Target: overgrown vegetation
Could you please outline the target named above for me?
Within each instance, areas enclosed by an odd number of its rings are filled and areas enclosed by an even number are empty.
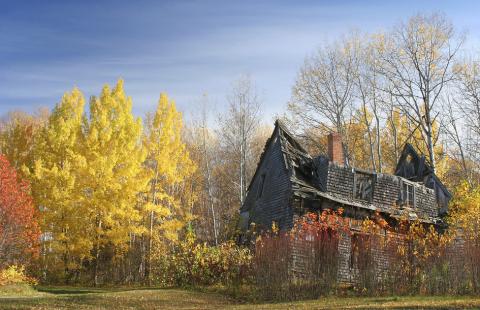
[[[283,300],[309,298],[330,294],[337,285],[337,274],[339,262],[339,242],[342,234],[348,231],[347,220],[337,213],[330,211],[325,211],[319,216],[312,213],[297,221],[291,232],[279,232],[275,229],[270,233],[260,236],[256,241],[252,272],[256,291],[259,298],[270,300]]]
[[[35,290],[31,287],[38,283],[37,280],[31,277],[27,276],[25,270],[24,266],[12,265],[0,271],[0,297],[6,295],[30,295],[35,293]]]
[[[439,178],[455,190],[450,212],[449,229],[440,233],[427,225],[406,221],[392,228],[379,217],[366,220],[354,230],[341,213],[330,211],[308,215],[297,222],[291,232],[280,231],[274,226],[271,232],[252,237],[252,248],[236,245],[238,214],[267,135],[260,116],[261,105],[252,81],[248,77],[236,83],[228,100],[229,110],[219,116],[214,128],[210,128],[206,104],[191,124],[184,126],[182,115],[166,94],[160,95],[156,110],[143,119],[133,116],[133,100],[126,94],[122,79],[112,88],[105,86],[98,97],[91,97],[89,106],[79,88],[66,93],[51,112],[34,115],[18,112],[12,113],[1,122],[0,133],[0,287],[33,286],[37,281],[43,284],[94,285],[154,285],[162,287],[197,287],[214,286],[240,298],[255,300],[290,300],[339,294],[380,295],[480,294],[480,202],[479,151],[480,71],[478,63],[457,59],[458,51],[463,42],[446,18],[436,14],[429,16],[418,15],[388,33],[365,37],[355,37],[325,47],[301,69],[294,91],[287,118],[310,149],[321,151],[325,143],[321,137],[332,130],[343,134],[346,163],[380,172],[393,172],[403,144],[408,141],[427,155]],[[339,275],[346,267],[354,276],[347,281],[338,282]],[[339,259],[340,248],[350,247],[351,256]],[[387,262],[377,260],[379,253],[389,258]],[[331,96],[331,89],[342,96]]]
[[[24,266],[12,265],[0,271],[0,286],[16,285],[20,284],[35,285],[37,284],[37,280],[26,275]]]
[[[194,233],[190,230],[185,237],[173,250],[169,255],[159,256],[154,260],[153,277],[154,283],[158,285],[169,286],[178,286],[182,287],[189,286],[199,286],[222,285],[228,287],[234,287],[248,282],[249,280],[252,255],[248,249],[237,245],[232,241],[226,242],[217,246],[209,246],[204,243],[200,243],[196,241]]]
[[[405,221],[395,228],[391,228],[379,217],[363,221],[361,227],[352,230],[348,224],[349,220],[341,217],[339,213],[324,211],[321,215],[309,214],[297,223],[292,231],[287,233],[271,233],[261,237],[257,241],[252,267],[252,274],[259,299],[292,300],[306,298],[316,298],[333,294],[346,294],[374,296],[383,295],[448,295],[479,294],[479,278],[480,244],[477,238],[470,238],[465,235],[466,225],[460,232],[454,231],[438,232],[430,225]],[[349,247],[347,256],[342,256],[341,247]],[[468,226],[475,222],[478,215],[470,214],[472,218]],[[345,270],[350,276],[341,275]]]

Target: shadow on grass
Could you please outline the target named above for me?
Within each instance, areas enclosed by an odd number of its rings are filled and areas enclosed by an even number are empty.
[[[37,287],[35,288],[38,292],[51,293],[49,294],[60,295],[65,295],[67,294],[76,295],[94,293],[103,293],[108,291],[97,289],[82,288],[68,287],[63,288],[59,287]]]
[[[107,293],[111,292],[142,291],[149,290],[147,291],[158,290],[167,290],[172,288],[158,287],[102,287],[98,288],[88,287],[57,287],[43,286],[39,286],[35,288],[36,291],[41,292],[48,293],[56,295],[71,295],[94,294]]]

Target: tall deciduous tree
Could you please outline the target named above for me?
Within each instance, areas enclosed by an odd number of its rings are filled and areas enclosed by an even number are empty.
[[[147,166],[152,176],[148,198],[147,210],[149,214],[148,226],[149,232],[148,257],[146,268],[147,280],[149,276],[154,248],[162,245],[162,241],[173,241],[177,239],[179,230],[191,219],[189,207],[188,197],[181,197],[180,193],[186,195],[189,190],[184,188],[186,178],[192,175],[196,168],[190,157],[182,138],[183,121],[181,113],[177,111],[174,101],[168,99],[167,94],[161,94],[155,114],[147,124],[148,131],[145,138],[145,144],[148,151]]]
[[[384,80],[379,71],[381,64],[381,54],[383,50],[381,42],[381,36],[377,35],[372,37],[354,38],[353,43],[358,46],[358,63],[356,87],[362,113],[362,119],[365,125],[367,132],[371,165],[374,171],[382,172],[383,168],[383,163],[381,143],[380,139],[381,135],[381,127],[382,113],[385,101],[389,99],[384,90],[385,86]],[[368,116],[368,110],[372,115],[372,120]]]
[[[450,99],[453,103],[453,107],[456,108],[458,117],[464,120],[466,132],[463,133],[464,143],[463,147],[464,147],[469,156],[477,161],[480,159],[480,149],[479,145],[480,139],[480,64],[478,61],[470,60],[456,65],[454,70],[456,74],[457,80],[454,94]]]
[[[83,259],[89,256],[91,247],[91,241],[83,231],[89,220],[81,203],[81,192],[78,186],[79,180],[79,169],[86,165],[80,149],[82,134],[81,129],[84,104],[84,98],[81,92],[76,88],[70,93],[65,93],[61,101],[54,109],[48,120],[47,125],[40,132],[37,137],[34,149],[36,160],[30,176],[32,183],[32,191],[35,202],[42,215],[42,229],[44,233],[43,243],[45,263],[52,269],[59,268],[64,272],[63,276],[67,281],[70,271],[74,271],[80,267]],[[55,262],[62,262],[60,266]]]
[[[141,208],[139,198],[139,193],[146,192],[149,178],[142,165],[146,157],[146,153],[142,145],[142,121],[132,115],[132,103],[131,98],[127,97],[123,88],[123,81],[119,80],[113,91],[108,86],[104,87],[99,98],[93,97],[90,102],[90,109],[89,118],[84,125],[85,138],[83,151],[86,161],[85,168],[82,172],[82,182],[80,190],[84,195],[82,202],[85,212],[84,216],[88,217],[90,222],[84,229],[91,241],[94,264],[94,283],[98,284],[99,268],[101,253],[108,247],[112,247],[114,255],[122,255],[127,248],[130,234],[140,234],[144,232],[142,226],[138,225],[141,219]]]
[[[348,122],[352,119],[355,83],[357,79],[357,45],[352,41],[345,39],[320,49],[313,56],[306,59],[304,64],[300,71],[293,89],[292,99],[289,105],[289,110],[305,128],[314,128],[323,132],[328,132],[332,129],[346,137],[349,133],[347,132]],[[342,141],[345,159],[347,165],[350,155],[350,151],[346,141]]]
[[[11,164],[20,172],[23,166],[25,166],[31,169],[35,160],[34,155],[35,141],[37,134],[45,124],[48,118],[48,110],[44,109],[40,109],[35,114],[30,114],[20,111],[11,112],[0,121],[0,153],[4,154]]]
[[[232,182],[238,193],[239,201],[240,205],[243,204],[247,189],[247,185],[253,173],[250,168],[251,162],[256,160],[251,151],[251,145],[260,123],[260,115],[261,103],[255,85],[250,77],[245,76],[235,82],[230,94],[227,98],[229,104],[227,112],[220,116],[219,120],[220,124],[218,134],[225,154],[231,155],[231,167],[225,167],[225,173],[231,174],[232,170],[238,179]]]
[[[29,193],[29,184],[24,180],[18,176],[16,171],[10,164],[4,155],[0,155],[0,268],[7,266],[9,264],[20,262],[26,264],[31,256],[31,254],[38,254],[38,243],[40,232],[37,220],[37,214],[34,209],[32,199]]]
[[[194,211],[196,218],[195,223],[195,232],[198,239],[217,245],[219,241],[220,217],[220,205],[218,197],[218,186],[214,177],[214,169],[216,168],[218,156],[218,140],[214,132],[209,126],[209,112],[211,108],[207,95],[203,95],[192,118],[192,123],[187,127],[186,134],[186,143],[193,161],[197,164],[198,168],[197,172],[193,176],[197,189],[198,197]]]
[[[402,23],[394,29],[387,40],[385,53],[383,53],[382,66],[383,75],[390,81],[391,93],[397,101],[400,108],[419,129],[426,144],[431,165],[435,169],[435,153],[434,148],[439,136],[434,135],[433,125],[438,115],[438,103],[443,90],[448,83],[452,81],[454,76],[451,68],[457,53],[462,44],[463,40],[457,36],[452,25],[444,16],[434,14],[429,16],[419,15],[410,18],[407,23]]]

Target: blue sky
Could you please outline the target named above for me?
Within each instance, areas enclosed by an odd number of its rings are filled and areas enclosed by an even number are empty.
[[[52,107],[60,100],[62,93],[77,85],[87,97],[98,94],[105,83],[113,84],[120,77],[124,79],[127,93],[133,98],[135,114],[140,116],[154,109],[160,92],[165,90],[187,116],[194,114],[201,95],[206,93],[219,111],[225,106],[226,96],[233,81],[243,74],[250,74],[255,81],[263,99],[265,119],[270,120],[274,114],[284,111],[297,73],[305,57],[322,44],[354,29],[366,32],[386,29],[418,12],[444,12],[460,30],[468,30],[468,45],[475,53],[480,39],[480,2],[476,1],[233,1],[45,1],[0,0],[0,114],[19,109],[31,112],[42,106]]]

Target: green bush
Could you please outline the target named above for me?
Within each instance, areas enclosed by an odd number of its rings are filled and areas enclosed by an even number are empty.
[[[228,286],[234,286],[247,281],[252,261],[252,256],[249,250],[238,246],[232,241],[226,242],[218,246],[209,246],[204,243],[197,243],[193,232],[188,232],[184,240],[177,245],[172,252],[161,256],[157,259],[153,268],[153,279],[158,284],[169,286],[196,286],[215,285],[220,284]]]

